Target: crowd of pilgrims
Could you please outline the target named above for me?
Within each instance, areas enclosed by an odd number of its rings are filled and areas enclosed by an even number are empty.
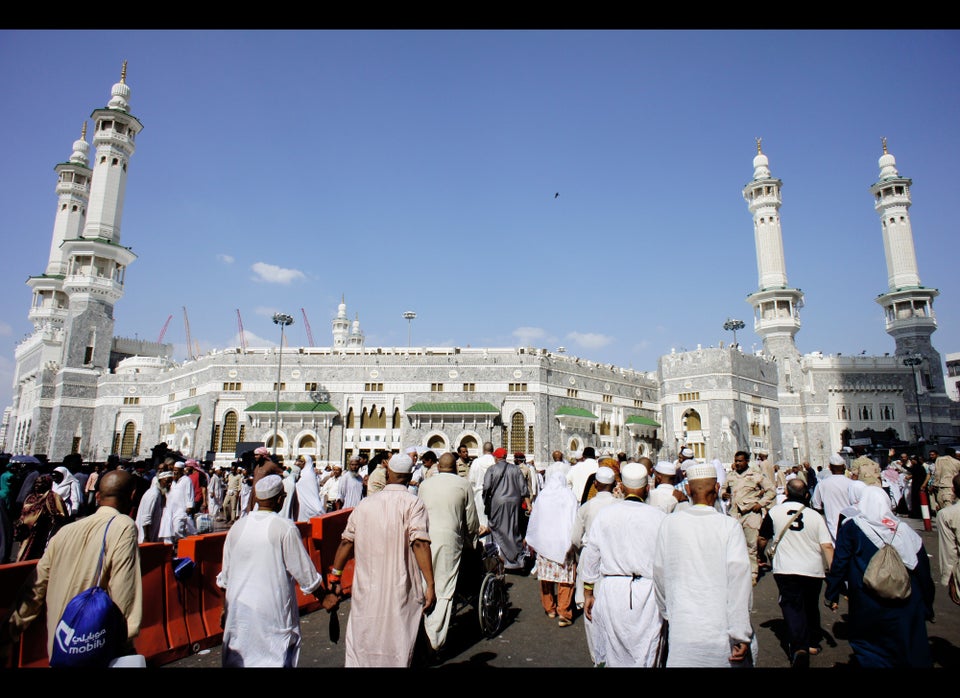
[[[763,455],[741,472],[735,464],[699,463],[688,448],[681,448],[677,460],[657,462],[609,452],[598,457],[592,447],[573,454],[554,450],[551,463],[528,462],[526,456],[484,443],[483,454],[473,458],[464,446],[456,451],[457,474],[467,479],[475,495],[476,527],[469,545],[474,547],[482,536],[492,536],[507,571],[537,578],[544,613],[564,628],[583,618],[592,662],[609,666],[680,666],[708,655],[694,647],[684,660],[683,644],[671,636],[667,655],[667,624],[657,613],[657,586],[651,582],[648,609],[657,621],[644,620],[645,630],[621,627],[609,616],[598,618],[601,584],[625,583],[627,601],[635,601],[630,584],[654,576],[652,568],[610,574],[610,556],[631,545],[629,536],[588,547],[588,533],[602,507],[616,502],[641,501],[660,511],[653,530],[673,514],[708,506],[726,519],[738,521],[732,544],[742,547],[749,584],[728,577],[707,582],[743,595],[771,565],[762,552],[762,544],[774,536],[768,511],[790,499],[788,483],[795,479],[804,484],[803,503],[823,512],[823,504],[812,497],[818,485],[834,474],[850,478],[849,463],[841,469],[813,469],[807,464],[770,464]],[[385,469],[393,452],[351,455],[343,468],[339,463],[316,464],[308,455],[287,462],[261,447],[226,466],[191,459],[162,445],[150,460],[85,464],[76,456],[54,465],[35,458],[0,459],[0,524],[3,536],[3,563],[39,559],[50,539],[66,524],[95,511],[96,482],[106,469],[123,468],[138,477],[131,515],[137,523],[140,542],[175,542],[184,536],[229,528],[252,509],[253,471],[258,462],[274,461],[287,494],[280,514],[296,522],[354,506],[385,487]],[[890,453],[878,483],[884,496],[875,517],[920,517],[919,491],[926,486],[932,465],[913,457],[896,461]],[[917,575],[919,614],[925,620],[932,618],[933,584],[922,548],[909,538],[905,544]],[[732,667],[757,655],[756,637],[748,616],[715,661]],[[436,474],[438,454],[424,446],[404,449],[414,464],[407,488],[415,495],[423,481]],[[790,646],[791,661],[817,654],[821,637],[818,610],[799,647]],[[729,484],[745,472],[754,474],[760,503],[755,511],[742,508],[750,498]],[[816,584],[827,581],[827,600],[850,594],[849,578],[830,580],[831,551]],[[688,475],[693,471],[715,483],[715,497],[697,498]],[[886,661],[869,636],[857,654],[864,664]],[[893,619],[893,627],[914,642],[927,636],[901,617]],[[844,512],[849,520],[864,515],[857,508],[863,489],[852,487]],[[918,650],[904,660],[909,665],[930,666],[929,654]],[[512,472],[509,478],[486,479],[486,471],[502,464]],[[484,499],[484,485],[499,490],[496,504]],[[838,548],[836,525],[823,547]],[[682,614],[677,610],[671,630],[682,628]],[[747,615],[753,602],[745,597],[740,605]]]

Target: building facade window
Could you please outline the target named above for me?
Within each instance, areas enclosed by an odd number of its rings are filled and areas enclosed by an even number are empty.
[[[851,413],[850,408],[847,404],[838,405],[838,419],[843,420],[851,420]]]
[[[883,421],[891,421],[895,419],[893,406],[888,404],[884,404],[880,406],[880,419]]]
[[[443,392],[444,388],[444,384],[442,383],[431,383],[431,392]]]
[[[858,408],[858,416],[861,421],[873,421],[873,409],[871,405],[860,405]]]
[[[567,388],[567,397],[572,398],[577,398],[579,393],[577,389],[573,388]]]
[[[365,383],[364,391],[369,392],[382,392],[384,389],[384,383]]]
[[[604,394],[602,397],[602,401],[609,404],[613,402],[613,396],[608,394]]]
[[[527,383],[510,383],[508,387],[508,392],[527,392]]]
[[[242,390],[242,384],[239,382],[223,382],[223,391],[238,392]]]
[[[230,453],[235,452],[238,438],[238,416],[235,411],[231,410],[224,415],[223,421],[222,438],[219,451]]]
[[[526,452],[526,425],[523,413],[518,411],[513,414],[511,418],[511,424],[509,438],[509,449],[512,453],[521,452]]]
[[[134,455],[134,448],[136,435],[135,430],[135,426],[133,422],[127,422],[124,427],[120,447],[120,457],[130,457]]]
[[[286,386],[285,382],[280,382],[279,385],[279,390],[283,391],[286,390]],[[275,393],[278,389],[278,383],[275,382],[273,385],[273,390]]]
[[[679,401],[683,402],[690,401],[696,401],[700,400],[700,394],[698,390],[694,392],[685,392],[679,394]]]
[[[314,382],[305,383],[304,390],[307,392],[312,392],[318,390],[318,383]]]
[[[466,392],[475,392],[476,390],[476,384],[474,383],[463,383],[463,391]]]
[[[123,402],[124,405],[140,405],[140,397],[124,397]]]

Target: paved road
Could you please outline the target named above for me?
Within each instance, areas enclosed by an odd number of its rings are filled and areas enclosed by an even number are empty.
[[[467,606],[455,619],[450,632],[447,651],[435,669],[480,668],[591,668],[582,618],[577,617],[573,626],[561,628],[544,614],[539,601],[537,579],[533,576],[508,575],[510,606],[506,627],[496,638],[488,639],[481,638],[473,609]],[[753,624],[758,635],[759,651],[758,666],[766,668],[789,668],[789,662],[780,638],[785,637],[784,626],[777,602],[777,588],[772,576],[768,574],[760,578],[754,594]],[[942,587],[938,586],[935,604],[936,622],[927,624],[935,667],[960,669],[960,607],[953,604]],[[344,665],[344,640],[334,645],[328,638],[328,613],[319,611],[302,617],[303,646],[298,668],[338,668]],[[846,638],[846,602],[841,601],[840,610],[833,615],[826,607],[821,609],[823,627],[827,634],[821,654],[810,659],[812,668],[849,667],[852,657]],[[217,647],[169,664],[163,668],[183,668],[220,667],[221,647]],[[922,535],[935,577],[939,572],[936,531],[924,532],[921,520],[907,520]],[[341,627],[345,634],[350,603],[346,601],[340,608]]]

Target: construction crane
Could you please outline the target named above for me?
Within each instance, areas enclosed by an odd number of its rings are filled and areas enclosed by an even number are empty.
[[[196,359],[199,353],[199,348],[195,353],[191,335],[189,321],[186,307],[183,306],[184,321],[186,334],[187,354],[190,359]]]
[[[166,320],[159,334],[157,341],[158,344],[163,342],[164,337],[168,327],[173,316],[171,313]]]
[[[238,329],[241,348],[244,353],[245,353],[247,349],[241,315],[239,309],[237,309],[237,315]]]
[[[304,308],[301,308],[302,315],[304,320],[304,323],[306,330],[308,340],[311,347],[315,346],[314,340],[309,322]]]

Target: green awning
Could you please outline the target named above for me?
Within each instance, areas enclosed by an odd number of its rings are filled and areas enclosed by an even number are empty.
[[[555,416],[569,416],[595,420],[599,418],[587,409],[582,408],[567,406],[561,406],[556,411]]]
[[[405,411],[408,413],[434,413],[457,414],[498,414],[499,410],[492,404],[485,402],[420,402],[412,405]]]
[[[309,402],[287,402],[283,401],[279,402],[279,406],[275,401],[262,401],[254,404],[245,409],[246,412],[252,412],[273,413],[277,411],[286,413],[293,412],[336,412],[337,410],[329,403],[323,402],[319,403]]]
[[[628,417],[625,423],[628,424],[636,424],[645,426],[658,427],[662,426],[654,420],[644,416],[636,415]]]
[[[196,414],[200,414],[200,409],[198,405],[194,405],[181,409],[171,415],[170,418],[175,418],[190,415]]]

